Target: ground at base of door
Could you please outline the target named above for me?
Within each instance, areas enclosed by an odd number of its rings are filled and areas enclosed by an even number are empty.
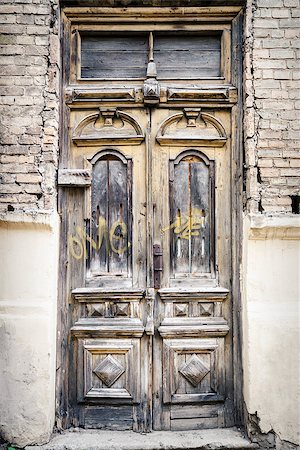
[[[179,431],[175,432],[165,431],[155,431],[145,434],[141,434],[128,431],[85,430],[67,431],[53,436],[49,443],[41,446],[27,446],[24,450],[127,450],[178,450],[182,449],[197,450],[239,450],[258,449],[257,445],[250,443],[240,430],[234,428],[229,429],[215,429],[191,431]]]

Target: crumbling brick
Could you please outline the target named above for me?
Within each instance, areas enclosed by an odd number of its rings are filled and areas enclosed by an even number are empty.
[[[59,49],[57,32],[58,28],[57,18],[58,0],[13,0],[9,3],[0,5],[1,24],[0,51],[0,74],[1,154],[0,201],[1,205],[0,212],[37,211],[41,209],[56,209],[56,173],[58,154],[58,92],[59,66]]]
[[[299,46],[300,26],[298,13],[299,9],[299,0],[260,0],[256,1],[248,0],[246,16],[245,45],[245,89],[247,96],[251,96],[252,104],[246,104],[245,127],[246,164],[249,173],[255,174],[257,170],[260,177],[251,176],[247,178],[247,185],[248,211],[257,212],[262,208],[264,213],[291,213],[291,195],[299,195],[300,129],[300,87],[299,83],[300,71],[298,50]],[[249,114],[248,109],[254,110]]]

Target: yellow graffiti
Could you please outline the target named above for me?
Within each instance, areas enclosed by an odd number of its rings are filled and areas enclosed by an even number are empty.
[[[162,232],[173,229],[175,234],[179,237],[183,239],[188,239],[192,236],[199,236],[200,234],[199,230],[205,227],[205,210],[197,208],[192,208],[190,214],[186,215],[181,215],[180,211],[178,211],[175,221],[168,226],[162,229]]]
[[[70,253],[76,260],[87,259],[87,242],[94,251],[99,251],[104,241],[107,253],[110,251],[117,254],[122,255],[130,246],[129,242],[126,246],[127,226],[123,221],[118,220],[113,223],[109,231],[108,229],[106,221],[103,217],[99,217],[97,227],[98,231],[98,235],[96,238],[97,242],[87,233],[83,227],[76,226],[76,235],[68,235],[68,245]],[[122,241],[125,240],[125,245],[122,246]],[[118,243],[121,244],[119,247]],[[118,229],[119,233],[117,234]]]

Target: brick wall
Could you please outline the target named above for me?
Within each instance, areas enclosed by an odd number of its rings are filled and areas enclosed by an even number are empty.
[[[58,8],[55,0],[1,0],[0,7],[0,128],[1,137],[0,213],[15,211],[49,210],[55,208],[55,174],[58,152],[58,87],[59,75],[58,71],[59,53],[58,28]]]
[[[1,159],[0,212],[55,209],[56,190],[55,185],[55,170],[57,166],[58,142],[58,69],[59,53],[57,0],[1,0],[0,9],[1,34],[0,39],[0,93],[1,123],[0,127],[2,148]],[[300,13],[299,0],[248,0],[246,11],[245,42],[245,157],[247,210],[254,212],[276,213],[291,212],[291,196],[299,195],[300,175],[299,163],[300,115],[300,67],[299,62],[300,40]]]
[[[291,212],[291,196],[300,194],[300,47],[300,9],[299,0],[248,0],[245,33],[245,71],[246,75],[245,86],[246,96],[245,100],[246,112],[245,116],[246,146],[247,190],[248,210],[255,212],[276,213]]]

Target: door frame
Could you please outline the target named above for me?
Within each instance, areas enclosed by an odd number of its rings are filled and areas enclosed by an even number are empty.
[[[219,29],[230,25],[231,33],[231,55],[226,55],[232,62],[230,67],[223,61],[227,82],[231,72],[231,84],[237,88],[237,101],[232,107],[233,124],[232,129],[232,160],[235,166],[232,175],[232,196],[231,200],[232,218],[232,347],[234,374],[234,400],[236,425],[244,425],[242,351],[241,287],[240,282],[240,270],[242,258],[242,211],[243,189],[243,66],[242,50],[243,12],[241,7],[231,6],[227,7],[201,7],[169,8],[163,7],[107,8],[95,7],[91,8],[77,7],[66,7],[61,10],[61,63],[62,71],[60,81],[60,151],[59,164],[62,168],[66,162],[66,154],[64,150],[69,146],[69,131],[65,124],[69,124],[70,116],[70,105],[76,106],[76,88],[80,91],[80,83],[74,84],[76,73],[71,71],[72,75],[70,80],[70,62],[74,55],[71,50],[74,36],[71,31],[72,27],[80,25],[83,29],[96,28],[102,23],[106,26],[120,26],[120,16],[123,23],[137,21],[145,26],[147,22],[158,21],[166,30],[176,26],[179,22],[186,21],[185,25],[191,25],[196,19],[201,29],[206,30],[210,21],[209,29]],[[72,425],[70,421],[68,394],[68,350],[70,341],[69,332],[70,327],[69,322],[68,302],[66,301],[64,280],[66,276],[67,266],[66,230],[63,221],[60,228],[60,251],[59,274],[57,330],[56,401],[56,428],[65,429]],[[63,192],[63,188],[58,186],[58,211],[61,218]],[[124,89],[118,104],[128,105],[128,90]],[[87,94],[83,92],[82,101],[89,101]]]

